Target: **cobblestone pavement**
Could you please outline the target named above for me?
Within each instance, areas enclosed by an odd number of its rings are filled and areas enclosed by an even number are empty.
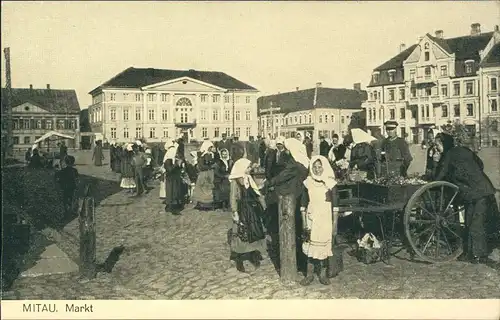
[[[432,265],[407,261],[393,257],[391,267],[380,263],[367,266],[344,253],[345,271],[335,278],[329,286],[320,285],[317,280],[306,289],[296,284],[282,285],[272,263],[266,258],[260,269],[251,273],[238,273],[229,258],[229,249],[226,243],[226,233],[231,224],[231,214],[222,212],[201,212],[187,208],[180,217],[165,213],[158,197],[158,186],[143,198],[131,198],[123,192],[115,193],[102,201],[96,210],[98,262],[103,262],[115,247],[123,246],[124,250],[111,273],[99,273],[96,279],[85,282],[79,281],[78,276],[70,274],[18,279],[3,299],[274,299],[385,298],[500,298],[500,268],[456,262]],[[89,174],[118,182],[118,175],[109,172],[109,167],[77,166],[82,174]],[[69,223],[62,232],[74,242],[66,240],[65,246],[77,250],[78,224],[76,220]]]

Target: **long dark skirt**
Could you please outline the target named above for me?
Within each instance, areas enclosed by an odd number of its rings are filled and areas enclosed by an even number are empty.
[[[217,206],[222,207],[226,207],[229,202],[230,194],[230,183],[228,179],[222,179],[219,183],[215,183],[215,184],[213,192],[214,196],[214,202]]]
[[[168,206],[176,206],[185,204],[186,194],[186,189],[184,183],[180,174],[167,174],[165,180],[165,204]]]
[[[255,193],[251,188],[247,189],[240,186],[241,190],[241,197],[238,201],[238,213],[240,222],[242,226],[239,227],[233,223],[232,233],[232,237],[230,241],[231,251],[240,254],[263,250],[266,248],[265,243],[265,234],[261,219],[263,213],[263,209]]]

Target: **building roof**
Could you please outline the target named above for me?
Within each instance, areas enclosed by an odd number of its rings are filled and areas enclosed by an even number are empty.
[[[361,109],[361,103],[367,99],[367,95],[366,91],[359,91],[352,89],[340,89],[319,87],[272,95],[259,97],[257,101],[258,107],[259,110],[268,108],[271,106],[281,108],[280,113],[287,113],[295,111],[309,110],[316,108]],[[316,106],[314,106],[314,100],[316,94]]]
[[[483,60],[481,63],[482,68],[483,67],[500,66],[500,43],[496,43],[493,47]]]
[[[45,89],[16,88],[12,88],[12,97],[11,106],[15,107],[27,102],[36,105],[50,113],[57,113],[61,114],[70,113],[80,113],[80,107],[75,90]],[[6,106],[6,88],[1,88],[2,98],[2,111]]]
[[[187,70],[153,69],[155,68],[139,68],[129,67],[90,92],[89,94],[104,88],[139,88],[153,84],[184,77],[189,77],[193,79],[208,83],[225,89],[244,90],[258,90],[253,87],[238,80],[222,72],[209,71]]]
[[[376,71],[389,70],[393,69],[402,68],[403,67],[403,63],[409,56],[417,46],[416,44],[409,47],[395,56],[389,60],[385,62],[373,70]]]
[[[427,35],[430,39],[434,41],[439,45],[446,51],[451,54],[455,54],[455,60],[473,60],[479,63],[480,59],[479,51],[484,49],[487,45],[491,39],[493,32],[489,32],[487,33],[483,33],[476,35],[470,35],[446,39],[437,38],[428,34]]]
[[[480,59],[479,51],[484,49],[489,42],[494,32],[489,32],[476,35],[470,35],[445,39],[438,38],[428,34],[426,36],[443,48],[447,52],[455,55],[456,60],[474,60],[479,63]],[[403,63],[409,56],[417,46],[417,44],[415,44],[390,59],[373,70],[376,71],[380,71],[401,68],[403,67]]]

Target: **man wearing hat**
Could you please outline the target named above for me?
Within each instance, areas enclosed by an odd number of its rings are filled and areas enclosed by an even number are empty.
[[[223,149],[228,149],[226,150],[231,151],[231,141],[227,138],[227,134],[226,133],[222,133],[222,139],[218,142],[216,146],[219,151]]]
[[[381,150],[382,158],[382,166],[386,168],[382,170],[382,174],[386,174],[399,175],[403,177],[407,177],[407,171],[413,159],[410,153],[409,147],[406,141],[402,138],[397,136],[396,128],[398,127],[398,123],[395,121],[388,121],[384,123],[388,136],[382,143]]]

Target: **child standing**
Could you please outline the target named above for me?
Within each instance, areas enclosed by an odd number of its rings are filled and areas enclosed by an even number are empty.
[[[332,240],[334,232],[332,209],[331,191],[337,183],[332,169],[327,158],[323,156],[313,156],[310,162],[309,175],[303,183],[307,191],[301,198],[301,206],[300,210],[302,215],[305,240],[301,248],[308,259],[306,276],[299,284],[306,286],[312,283],[314,279],[314,273],[315,261],[319,264],[321,270],[319,274],[319,280],[321,284],[327,285],[331,283],[327,274],[328,263],[333,264]],[[335,209],[335,214],[339,211]]]
[[[63,205],[65,213],[68,213],[73,208],[74,198],[75,193],[78,183],[78,176],[79,174],[76,168],[73,167],[75,163],[75,158],[72,156],[65,156],[65,167],[56,173],[56,180],[62,190]]]

